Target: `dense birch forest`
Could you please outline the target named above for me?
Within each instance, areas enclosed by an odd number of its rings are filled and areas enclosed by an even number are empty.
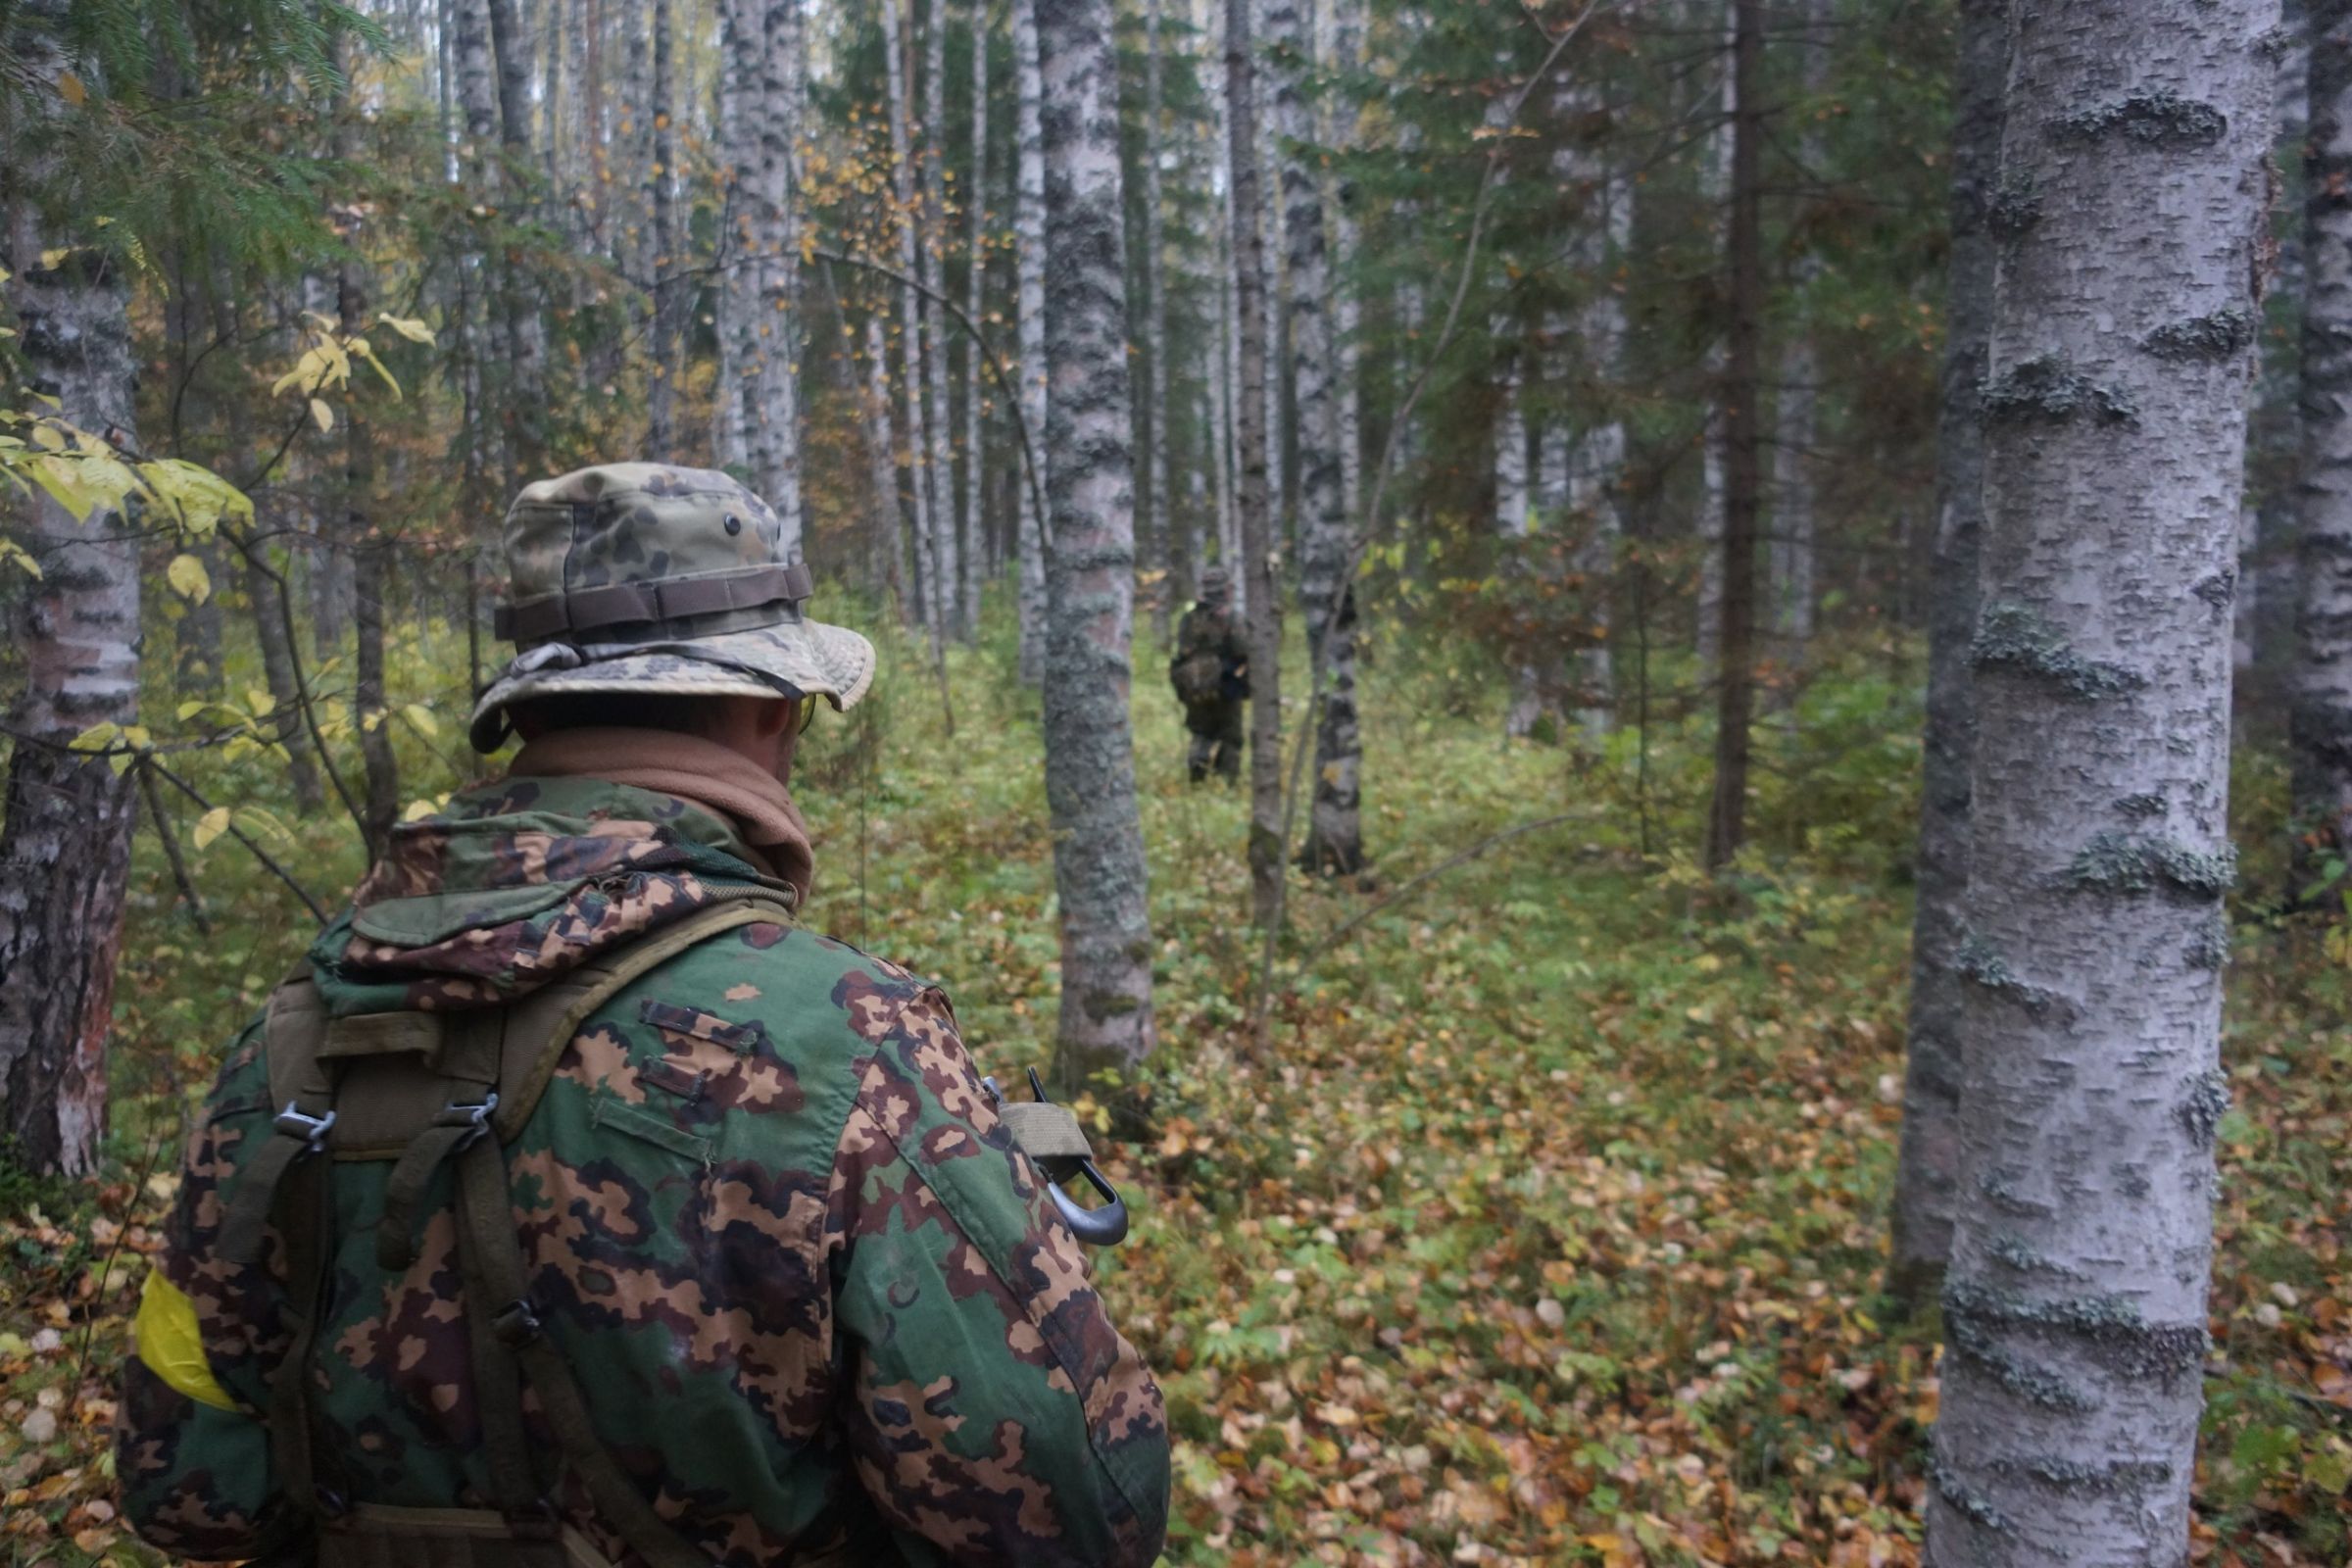
[[[11,1564],[160,1564],[118,1503],[117,1373],[221,1054],[392,843],[511,759],[467,746],[474,701],[508,666],[501,517],[525,484],[601,463],[724,469],[766,501],[825,620],[870,638],[879,669],[854,711],[817,710],[791,779],[816,861],[801,922],[944,984],[978,1070],[1073,1103],[1136,1222],[1093,1278],[1164,1392],[1174,1453],[1169,1563],[2321,1567],[2352,1559],[2352,0],[0,0],[0,1549]],[[1211,699],[1183,695],[1200,606],[1230,605],[1234,653]]]

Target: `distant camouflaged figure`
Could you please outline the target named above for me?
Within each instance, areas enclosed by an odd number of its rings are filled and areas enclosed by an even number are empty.
[[[1183,708],[1192,738],[1189,760],[1191,782],[1201,783],[1212,769],[1229,784],[1238,781],[1244,743],[1244,704],[1249,695],[1248,651],[1244,630],[1230,601],[1230,576],[1224,568],[1211,566],[1201,573],[1199,601],[1182,617],[1169,669],[1171,684]]]
[[[862,636],[804,619],[808,578],[770,509],[720,473],[627,464],[529,486],[507,519],[515,657],[478,704],[471,739],[488,752],[514,723],[527,741],[506,777],[396,830],[387,855],[230,1053],[189,1143],[167,1250],[147,1283],[124,1387],[117,1457],[124,1514],[148,1542],[178,1555],[359,1568],[742,1564],[1149,1564],[1162,1544],[1170,1459],[1160,1391],[1107,1317],[1035,1162],[1011,1138],[1016,1112],[976,1075],[940,989],[793,922],[811,875],[808,840],[782,781],[815,698],[846,710],[867,689],[874,655]]]

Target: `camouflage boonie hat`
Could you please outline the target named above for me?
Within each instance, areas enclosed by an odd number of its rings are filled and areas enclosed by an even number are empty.
[[[509,704],[558,692],[639,691],[781,697],[824,696],[840,710],[855,705],[870,683],[876,659],[869,641],[853,631],[806,619],[802,610],[813,587],[797,539],[786,541],[782,521],[764,502],[723,472],[650,464],[619,464],[590,467],[525,487],[508,513],[503,535],[509,569],[509,601],[498,610],[498,632],[516,644],[517,654],[478,699],[469,736],[476,751],[493,752],[505,737]]]

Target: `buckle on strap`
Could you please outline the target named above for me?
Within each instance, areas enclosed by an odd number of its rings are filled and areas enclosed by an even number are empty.
[[[517,1348],[537,1339],[542,1332],[542,1325],[528,1298],[514,1299],[491,1317],[490,1326],[493,1336],[508,1348]]]
[[[331,1107],[320,1116],[313,1116],[300,1110],[298,1102],[291,1100],[273,1119],[273,1127],[278,1134],[301,1141],[305,1144],[305,1152],[316,1152],[323,1148],[326,1134],[336,1122],[337,1114]]]
[[[462,1127],[466,1129],[451,1150],[452,1153],[464,1151],[489,1131],[490,1118],[500,1104],[500,1098],[495,1091],[488,1091],[481,1102],[472,1103],[451,1102],[436,1116],[437,1123],[444,1126]]]

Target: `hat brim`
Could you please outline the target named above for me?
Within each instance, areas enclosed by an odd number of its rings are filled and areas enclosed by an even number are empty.
[[[562,647],[562,655],[550,660],[547,648],[535,649],[512,662],[476,702],[468,735],[477,752],[494,752],[506,736],[505,710],[512,704],[539,696],[571,693],[627,692],[765,697],[822,696],[838,710],[846,710],[862,698],[871,683],[877,659],[870,641],[856,631],[820,622],[801,621],[645,646],[586,643]]]

